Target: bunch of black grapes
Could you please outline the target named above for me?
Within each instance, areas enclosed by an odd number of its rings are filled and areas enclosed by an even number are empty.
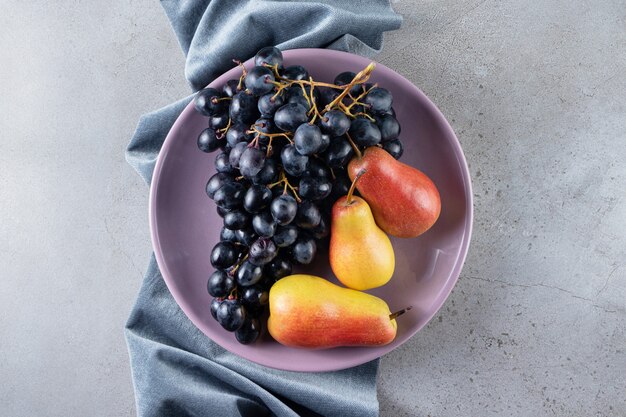
[[[216,174],[207,181],[206,192],[216,204],[224,223],[219,241],[211,250],[210,261],[215,270],[208,279],[207,289],[212,298],[209,311],[224,329],[235,332],[238,342],[245,344],[255,342],[261,331],[260,319],[268,302],[268,292],[273,283],[292,272],[292,264],[306,265],[314,260],[319,245],[329,234],[331,205],[348,191],[351,183],[345,168],[355,153],[371,146],[380,146],[398,159],[404,150],[399,139],[400,127],[392,107],[392,96],[388,90],[366,83],[373,65],[358,73],[346,72],[339,74],[331,84],[314,81],[304,67],[297,65],[284,67],[282,54],[277,48],[269,47],[260,50],[255,57],[255,66],[248,71],[242,66],[242,77],[227,82],[221,90],[206,88],[198,92],[194,100],[196,110],[208,118],[208,127],[199,136],[197,142],[199,149],[207,153],[220,150],[215,159]]]

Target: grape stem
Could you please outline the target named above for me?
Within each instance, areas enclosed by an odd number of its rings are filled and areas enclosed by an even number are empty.
[[[268,141],[268,143],[266,151],[266,157],[270,157],[272,155],[273,151],[272,143],[274,138],[272,137],[270,137]]]
[[[217,130],[218,136],[219,134],[218,139],[222,139],[224,136],[228,131],[231,126],[231,122],[232,123],[230,116],[226,127]]]
[[[256,133],[255,138],[250,142],[249,146],[257,146],[261,136],[269,138],[266,153],[266,157],[270,157],[272,150],[272,143],[275,138],[280,137],[285,137],[293,145],[293,141],[288,133],[265,133],[260,131],[255,127],[258,125],[254,125],[245,133]]]
[[[211,101],[213,104],[217,104],[218,102],[223,101],[232,100],[232,97],[223,97],[217,98],[213,97]]]
[[[281,94],[284,87],[283,88],[282,83],[278,88],[276,92],[271,98],[270,100],[273,101],[275,101],[276,97],[277,97]]]
[[[284,185],[283,194],[287,194],[287,189],[288,189],[293,193],[294,197],[298,203],[301,203],[302,201],[300,197],[297,192],[297,187],[292,186],[286,176],[284,170],[281,170],[280,176],[278,181],[274,183],[268,185],[268,188],[272,188],[277,185],[282,184]]]
[[[230,276],[234,276],[234,275],[238,269],[247,259],[249,255],[250,254],[246,254],[245,256],[236,263],[228,273]]]
[[[250,142],[247,146],[248,148],[254,147],[258,148],[259,146],[260,135],[258,133]]]
[[[271,65],[267,63],[263,63],[263,66],[267,68],[270,68],[274,74],[276,79],[281,79],[281,78],[278,71],[278,64],[272,65]]]
[[[355,85],[366,82],[369,78],[371,74],[375,67],[375,63],[371,62],[365,69],[356,74],[352,81],[348,84],[342,87],[344,88],[342,92],[330,103],[325,107],[324,112],[328,111],[334,107],[337,103],[341,102],[344,97],[349,94],[350,89]]]
[[[353,115],[354,119],[355,118],[358,116],[363,116],[373,122],[376,120],[371,116],[367,114],[362,112],[359,112]]]
[[[238,86],[237,84],[237,89],[238,91],[242,89],[242,85],[247,74],[247,70],[241,61],[234,59],[232,61],[242,68],[242,74],[239,79]]]
[[[338,105],[343,112],[348,116],[354,119],[355,118],[360,115],[365,117],[371,121],[375,121],[375,119],[369,115],[365,113],[361,112],[354,114],[351,111],[351,106],[358,102],[354,102],[347,106],[344,104],[340,102]],[[359,104],[364,104],[362,103],[357,103]]]
[[[368,81],[375,67],[375,63],[371,62],[368,66],[358,73],[355,76],[351,82],[345,85],[339,86],[334,84],[315,81],[309,76],[309,80],[289,80],[282,77],[278,74],[277,66],[264,65],[272,69],[276,76],[276,81],[270,82],[277,87],[276,93],[272,96],[272,100],[281,95],[284,89],[294,85],[299,85],[303,90],[305,99],[311,108],[307,114],[315,113],[311,122],[312,124],[319,117],[337,105],[349,116],[353,118],[363,113],[353,115],[350,111],[351,107],[358,104],[364,105],[359,100],[367,94],[371,88],[360,94],[356,99],[350,95],[350,89],[357,84],[361,84]],[[314,87],[325,87],[342,90],[338,96],[321,111],[316,107],[313,93]],[[352,102],[348,107],[341,102],[347,96],[351,98]],[[240,79],[240,85],[247,72],[243,67],[244,73]],[[305,85],[311,86],[310,91],[307,95]],[[234,61],[239,63],[241,65],[240,61]]]
[[[257,129],[257,125],[252,125],[250,130],[246,132],[249,133],[256,133],[258,137],[259,136],[264,136],[270,138],[279,137],[283,137],[288,138],[289,142],[293,144],[293,142],[289,133],[266,133],[262,132]]]
[[[310,91],[310,98],[309,103],[312,103],[311,108],[308,113],[309,116],[312,111],[313,113],[313,117],[309,123],[313,125],[317,117],[322,117],[319,112],[315,101],[313,92],[314,90],[315,85],[313,80],[312,77],[309,77],[309,81],[311,86]]]
[[[346,206],[353,204],[353,194],[356,187],[356,184],[360,177],[367,172],[366,169],[362,169],[356,176],[353,181],[346,197]]]
[[[363,103],[359,101],[364,98],[372,89],[378,87],[378,83],[376,83],[368,89],[364,89],[364,90],[360,95],[355,98],[354,99],[351,95],[350,98],[352,99],[352,103],[347,106],[347,109],[350,110],[353,106],[357,104],[366,105],[366,103]]]
[[[303,83],[299,83],[300,86],[302,91],[303,91],[303,95],[307,102],[307,103],[311,109],[312,107],[312,102],[310,98],[309,100],[309,95],[308,95]],[[314,88],[312,84],[311,86],[311,93],[313,89]]]

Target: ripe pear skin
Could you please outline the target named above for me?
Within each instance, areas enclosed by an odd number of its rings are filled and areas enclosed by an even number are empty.
[[[379,287],[387,283],[392,277],[395,266],[395,257],[392,245],[386,234],[377,226],[369,206],[365,200],[356,196],[351,196],[349,203],[347,197],[342,197],[337,200],[332,209],[331,234],[329,252],[330,265],[337,278],[347,287],[358,290],[365,290]]]
[[[329,348],[343,346],[380,346],[388,344],[395,338],[397,330],[396,320],[389,317],[391,313],[387,304],[381,299],[369,294],[338,286],[322,278],[309,275],[298,274],[282,278],[271,287],[269,296],[270,314],[267,325],[269,333],[278,342],[289,347],[314,348]]]
[[[417,237],[428,230],[437,220],[441,211],[441,202],[439,193],[435,185],[430,178],[417,169],[398,161],[383,149],[376,147],[369,147],[364,151],[362,156],[353,158],[348,165],[349,178],[354,179],[360,171],[365,170],[357,184],[357,189],[370,206],[378,226],[390,235],[403,238]]]

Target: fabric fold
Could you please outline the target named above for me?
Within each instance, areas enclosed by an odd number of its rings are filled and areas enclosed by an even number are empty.
[[[219,75],[232,67],[231,59],[247,60],[263,46],[274,45],[281,49],[324,47],[370,56],[382,50],[383,32],[399,29],[402,20],[400,16],[395,14],[386,0],[356,1],[352,0],[294,1],[259,0],[255,1],[229,0],[161,0],[162,5],[178,38],[181,47],[186,56],[185,74],[192,88],[196,90],[204,87]]]

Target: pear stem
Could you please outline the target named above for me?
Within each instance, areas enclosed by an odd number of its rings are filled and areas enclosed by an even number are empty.
[[[366,171],[365,169],[362,169],[356,176],[353,181],[346,197],[346,206],[351,205],[353,202],[352,198],[353,196],[354,191],[356,187],[356,184],[359,179]]]
[[[412,309],[412,306],[408,306],[408,307],[393,313],[389,315],[389,319],[392,320]]]
[[[351,137],[348,132],[346,132],[346,136],[356,155],[358,159],[361,159],[362,157],[362,153]]]

